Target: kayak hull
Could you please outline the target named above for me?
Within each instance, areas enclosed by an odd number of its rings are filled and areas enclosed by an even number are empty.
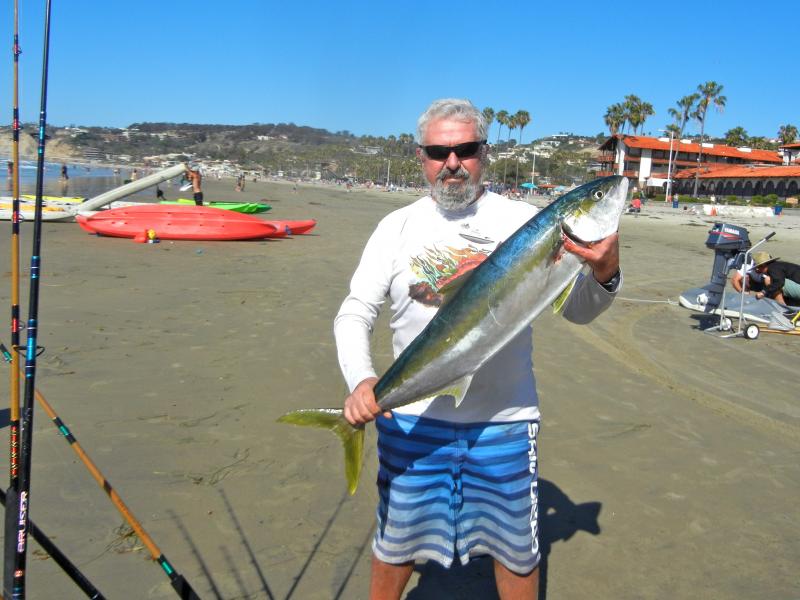
[[[167,240],[194,240],[198,241],[259,239],[286,236],[286,231],[275,224],[253,216],[204,206],[157,205],[153,204],[119,208],[103,211],[90,216],[78,215],[75,219],[83,229],[89,232],[111,237],[134,238],[140,237],[150,230],[154,230],[156,238]]]
[[[306,234],[313,230],[316,225],[316,220],[310,219],[306,220],[269,220],[264,222],[274,224],[276,228],[286,231],[286,235],[291,235]]]

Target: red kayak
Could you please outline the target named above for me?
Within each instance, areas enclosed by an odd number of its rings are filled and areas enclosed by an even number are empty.
[[[283,237],[287,235],[286,228],[270,221],[266,221],[252,215],[203,206],[158,205],[154,204],[119,208],[99,212],[91,216],[76,215],[76,220],[83,229],[91,233],[115,237],[132,238],[145,242],[151,229],[154,237],[158,239],[181,240],[238,240],[261,239],[269,237]]]
[[[316,226],[316,221],[312,219],[307,220],[270,220],[265,222],[273,224],[278,228],[284,231],[289,235],[301,234],[305,234],[311,231]]]

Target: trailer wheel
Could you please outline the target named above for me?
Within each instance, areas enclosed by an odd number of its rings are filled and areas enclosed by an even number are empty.
[[[754,340],[758,338],[760,333],[760,330],[758,326],[754,324],[749,324],[746,328],[744,332],[746,338],[750,340]]]
[[[730,331],[732,328],[732,321],[731,319],[727,317],[723,317],[720,323],[720,327],[722,331]]]

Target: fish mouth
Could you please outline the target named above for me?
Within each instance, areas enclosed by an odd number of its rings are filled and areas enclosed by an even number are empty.
[[[569,239],[577,245],[588,248],[591,242],[584,240],[580,238],[574,233],[566,222],[562,222],[561,227],[562,235]]]

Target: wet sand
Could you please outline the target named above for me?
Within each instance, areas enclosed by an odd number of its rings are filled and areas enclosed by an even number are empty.
[[[269,200],[272,218],[317,218],[314,234],[285,240],[246,242],[163,242],[151,245],[87,235],[75,223],[44,224],[39,341],[47,350],[38,362],[37,385],[160,548],[203,598],[345,599],[366,597],[376,496],[374,430],[368,428],[367,463],[357,495],[347,497],[339,442],[330,433],[276,424],[275,418],[292,408],[340,404],[346,390],[336,363],[331,324],[367,237],[382,215],[413,200],[414,195],[313,186],[248,182],[245,193],[236,193],[233,180],[203,182],[207,200]],[[697,315],[675,305],[679,292],[707,282],[713,255],[704,245],[712,219],[649,204],[641,216],[624,215],[621,227],[624,288],[614,306],[590,326],[575,326],[546,313],[535,323],[535,362],[542,401],[541,466],[543,584],[548,598],[786,598],[796,596],[800,530],[796,500],[800,495],[800,403],[796,387],[800,338],[765,334],[755,341],[703,335]],[[169,582],[37,404],[35,417],[31,509],[33,519],[109,598],[174,598]],[[406,593],[411,599],[495,599],[491,563],[479,560],[450,572],[420,565]],[[28,558],[30,598],[82,598],[81,594],[34,542]],[[779,233],[765,248],[774,255],[800,261],[800,215],[742,220],[754,241],[774,229]],[[375,334],[376,361],[382,369],[392,361],[385,315]],[[8,306],[10,280],[5,249],[0,267],[0,306]],[[22,266],[28,273],[31,227],[23,224]],[[9,248],[9,225],[0,223],[0,248]],[[27,278],[22,285],[23,314],[27,313]],[[168,198],[177,195],[177,187],[163,187]]]

